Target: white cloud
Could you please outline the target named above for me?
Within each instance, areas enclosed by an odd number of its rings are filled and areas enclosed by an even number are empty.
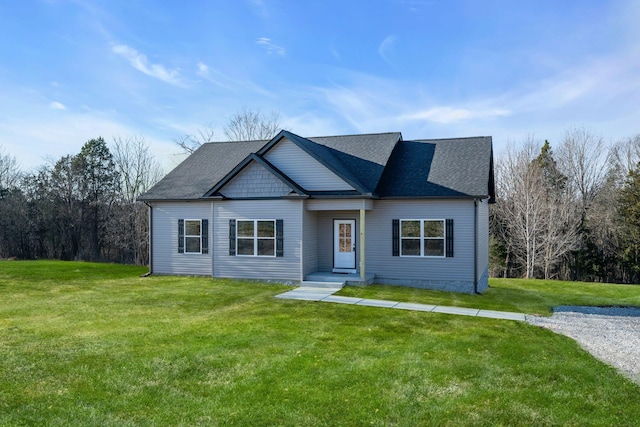
[[[433,5],[433,1],[419,0],[401,0],[400,3],[404,6],[411,12],[415,13],[421,11],[424,7]]]
[[[425,120],[443,124],[448,124],[466,120],[506,116],[510,114],[509,110],[492,108],[488,109],[478,109],[476,110],[464,108],[457,108],[446,106],[436,106],[412,114],[401,116],[400,119],[412,121],[413,120]]]
[[[138,52],[137,50],[126,45],[117,45],[112,48],[113,52],[121,56],[129,61],[130,65],[139,71],[145,74],[165,82],[176,85],[181,85],[181,79],[179,71],[175,70],[169,70],[162,65],[149,63],[147,57],[143,54]]]
[[[197,67],[196,74],[206,81],[212,83],[222,89],[233,92],[241,92],[246,90],[266,96],[273,96],[269,91],[259,86],[254,82],[246,79],[232,78],[209,66],[201,62],[198,62]]]
[[[282,128],[288,130],[305,137],[323,136],[339,134],[343,131],[336,122],[335,120],[328,118],[309,112],[305,112],[295,116],[286,117],[282,120],[281,125]]]
[[[276,45],[272,43],[271,39],[265,37],[257,38],[257,44],[263,46],[269,54],[275,54],[281,56],[286,56],[286,50],[284,47]]]
[[[516,108],[523,112],[541,109],[552,110],[566,108],[572,108],[574,114],[583,111],[600,109],[602,105],[610,104],[610,108],[621,103],[627,103],[640,94],[640,47],[628,49],[627,53],[610,55],[593,60],[583,62],[567,68],[557,74],[523,88],[508,92],[505,97],[510,98]]]
[[[57,110],[66,110],[66,106],[60,102],[54,101],[49,104],[50,108]]]
[[[342,59],[340,54],[336,48],[332,46],[330,49],[331,54],[332,54],[335,59],[340,60]]]
[[[391,66],[395,66],[391,62],[390,57],[395,43],[397,39],[397,37],[393,35],[390,35],[384,39],[378,48],[378,52],[382,59]]]
[[[197,65],[197,69],[196,74],[202,77],[207,77],[209,74],[209,68],[206,64],[199,62]]]
[[[61,110],[51,107],[53,103],[45,102],[40,94],[30,89],[24,90],[13,88],[0,90],[1,94],[9,94],[16,102],[9,108],[5,108],[5,103],[0,102],[0,143],[6,151],[16,158],[24,171],[34,170],[46,163],[51,159],[56,160],[61,156],[78,153],[84,143],[90,139],[102,136],[109,143],[113,137],[127,137],[142,134],[149,143],[151,150],[166,169],[173,166],[174,154],[178,151],[170,139],[173,135],[162,131],[155,123],[149,121],[138,123],[125,113],[119,113],[113,109],[97,110],[85,106],[66,110],[61,115]]]

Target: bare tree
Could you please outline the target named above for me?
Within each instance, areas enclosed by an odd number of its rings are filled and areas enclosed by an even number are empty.
[[[214,141],[215,137],[215,128],[212,122],[209,122],[201,128],[197,129],[194,134],[185,134],[173,139],[173,142],[181,148],[183,153],[187,154],[191,154],[203,144]]]
[[[551,184],[540,160],[536,155],[539,151],[537,142],[530,135],[519,150],[509,147],[506,155],[496,163],[496,192],[499,196],[494,212],[493,228],[499,232],[509,258],[513,256],[522,269],[523,275],[529,279],[541,274],[546,278],[552,277],[556,267],[565,255],[576,247],[577,225],[571,202],[561,187]]]
[[[497,193],[501,198],[497,204],[500,208],[505,224],[506,239],[509,243],[509,249],[523,268],[525,277],[529,278],[534,277],[535,267],[539,264],[541,223],[544,219],[543,209],[544,205],[544,195],[542,191],[544,178],[540,170],[533,162],[537,150],[532,137],[528,137],[522,149],[516,151],[513,147],[509,147],[506,156],[498,161],[496,165],[496,175]]]
[[[17,186],[21,176],[21,172],[20,171],[15,157],[5,153],[0,145],[0,189],[8,189]]]
[[[268,140],[275,136],[280,129],[280,114],[272,110],[268,115],[263,113],[259,110],[250,109],[245,107],[232,115],[223,129],[228,141]],[[215,140],[215,126],[210,122],[201,128],[197,129],[195,133],[182,135],[173,139],[173,142],[180,147],[183,153],[190,154],[197,150],[201,145]]]
[[[49,221],[47,226],[51,229],[49,246],[54,258],[69,260],[77,259],[80,251],[83,224],[82,219],[82,198],[79,186],[80,179],[74,166],[74,155],[62,156],[51,168],[44,168],[34,178],[34,189],[32,197],[37,198],[42,191],[47,193],[46,200],[50,202],[47,211],[48,215],[44,217]]]
[[[614,173],[616,178],[619,183],[623,182],[629,174],[636,166],[640,160],[640,134],[636,135],[623,140],[619,141],[612,147],[609,158],[610,165]]]
[[[543,223],[543,229],[540,234],[541,240],[540,245],[542,256],[542,261],[543,275],[545,279],[555,278],[557,274],[557,267],[565,261],[565,257],[572,251],[579,247],[579,215],[577,211],[576,206],[567,193],[563,192],[547,192],[545,211],[545,220]]]
[[[278,112],[273,111],[268,115],[263,114],[260,110],[253,110],[246,107],[235,113],[229,120],[224,130],[225,134],[229,141],[265,140],[274,137],[280,129],[280,116]]]
[[[142,136],[136,136],[128,138],[114,138],[111,149],[115,165],[120,175],[122,194],[127,201],[132,202],[141,194],[145,192],[160,179],[162,175],[162,171],[159,164],[149,150],[148,144]]]
[[[147,210],[142,202],[137,202],[137,197],[153,186],[162,177],[162,172],[158,163],[150,152],[148,145],[143,137],[133,137],[129,138],[115,138],[112,145],[113,159],[120,177],[121,201],[117,207],[117,214],[112,217],[113,224],[110,238],[112,246],[118,249],[122,261],[144,264],[148,257],[148,217]]]
[[[617,207],[619,203],[619,194],[622,184],[616,180],[614,169],[609,169],[609,173],[597,193],[587,215],[587,223],[589,230],[587,241],[583,243],[583,258],[589,262],[585,272],[576,271],[576,276],[581,280],[597,280],[605,282],[612,282],[618,280],[621,265],[619,256],[624,238],[624,233]],[[579,264],[574,269],[580,268]]]
[[[22,176],[17,164],[15,157],[4,153],[0,145],[0,257],[8,257],[12,256],[25,257],[28,253],[28,233],[26,217],[26,206],[24,194],[19,187]]]
[[[587,211],[593,202],[599,188],[602,184],[606,174],[607,151],[602,138],[583,128],[575,128],[566,132],[559,149],[559,157],[560,169],[568,176],[569,189],[580,200],[582,211],[582,222]]]

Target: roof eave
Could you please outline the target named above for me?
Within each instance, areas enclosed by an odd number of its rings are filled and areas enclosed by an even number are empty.
[[[384,200],[396,200],[419,199],[431,199],[435,200],[450,199],[469,200],[480,199],[488,199],[491,197],[487,195],[462,195],[446,196],[436,195],[432,196],[428,195],[396,195],[394,196],[380,196],[379,199]]]
[[[136,199],[138,201],[151,203],[152,202],[185,202],[189,203],[194,202],[201,202],[206,201],[210,199],[215,199],[215,197],[204,198],[200,197],[196,198],[157,198],[145,198],[144,199],[140,198]]]

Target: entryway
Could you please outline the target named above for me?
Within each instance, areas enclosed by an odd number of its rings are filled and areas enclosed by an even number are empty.
[[[356,273],[356,246],[355,229],[356,221],[352,219],[334,219],[334,245],[333,272],[338,273]]]

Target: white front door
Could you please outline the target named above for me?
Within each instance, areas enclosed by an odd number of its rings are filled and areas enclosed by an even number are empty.
[[[355,220],[336,220],[334,222],[334,261],[333,272],[352,273],[356,273],[356,250],[355,227]]]

